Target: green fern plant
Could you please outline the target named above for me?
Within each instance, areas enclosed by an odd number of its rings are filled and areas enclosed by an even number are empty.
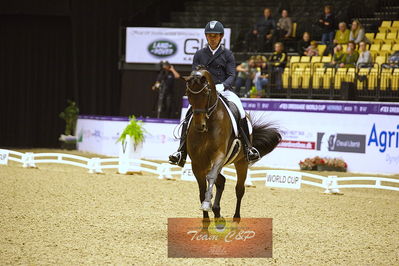
[[[129,117],[130,121],[128,125],[127,125],[117,141],[118,142],[122,142],[122,145],[125,145],[126,139],[128,136],[133,138],[135,147],[140,144],[145,140],[145,136],[144,135],[146,132],[143,126],[143,122],[136,119],[134,115],[133,115]]]

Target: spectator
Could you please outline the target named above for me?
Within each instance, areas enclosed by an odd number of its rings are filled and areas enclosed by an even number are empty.
[[[354,42],[354,43],[358,44],[362,41],[367,42],[365,43],[370,43],[370,41],[366,38],[365,34],[365,30],[364,28],[359,21],[360,20],[355,20],[352,22],[350,36],[349,35],[349,40]]]
[[[165,117],[170,118],[174,117],[174,106],[178,106],[175,102],[177,92],[174,86],[174,80],[180,78],[180,75],[168,61],[161,61],[161,70],[158,75],[155,83],[152,87],[152,91],[153,90],[158,92],[157,98],[158,98],[156,110],[157,115],[158,119],[163,113]]]
[[[276,43],[275,44],[275,51],[270,57],[268,61],[268,64],[269,70],[272,74],[272,79],[274,79],[275,83],[277,89],[282,89],[282,74],[287,61],[287,56],[285,52],[284,51],[284,47],[283,43],[279,42],[278,42]]]
[[[250,91],[252,79],[253,79],[256,72],[255,58],[251,57],[250,59],[245,62],[242,62],[241,64],[236,67],[237,73],[235,84],[236,93],[239,95],[241,86],[245,86],[245,94],[246,94]]]
[[[352,47],[353,50],[355,55],[358,57],[359,57],[359,53],[356,49],[356,45],[355,42],[351,41],[348,42],[348,47]]]
[[[387,63],[382,64],[382,68],[399,68],[399,51],[394,51],[388,58]]]
[[[343,55],[344,57],[343,49],[341,44],[337,44],[334,48],[334,52],[333,54],[332,61],[323,65],[327,68],[334,68],[338,66],[342,61]]]
[[[255,85],[258,95],[259,95],[263,94],[262,96],[264,95],[263,91],[264,86],[269,82],[269,77],[267,67],[267,61],[265,57],[263,56],[259,56],[259,64],[257,70],[257,72],[253,81],[253,82]]]
[[[341,68],[354,68],[356,65],[359,55],[354,52],[356,52],[353,47],[348,45],[347,50],[347,51],[344,55],[339,66]]]
[[[310,45],[306,50],[304,53],[304,55],[311,56],[318,56],[319,54],[318,48],[317,47],[318,45],[316,41],[311,41]]]
[[[288,38],[291,36],[292,32],[292,21],[290,17],[288,17],[288,11],[285,9],[283,9],[281,15],[282,17],[278,20],[277,27],[277,33],[279,41],[281,39]]]
[[[270,8],[264,8],[264,15],[259,18],[252,31],[247,38],[247,43],[252,44],[254,39],[256,39],[257,51],[262,52],[266,50],[271,50],[272,45],[274,41],[274,36],[276,28],[276,23],[274,19],[271,15],[271,11]]]
[[[321,41],[322,43],[327,45],[333,43],[333,41],[335,30],[335,17],[332,11],[332,6],[328,5],[324,7],[324,13],[319,19],[318,23],[322,30],[322,37]]]
[[[372,56],[370,52],[370,51],[367,50],[367,46],[366,42],[362,41],[359,43],[359,47],[360,53],[356,66],[362,68],[367,67],[372,67]]]
[[[338,29],[336,32],[334,40],[334,44],[347,44],[349,41],[350,31],[351,30],[347,29],[347,26],[345,22],[340,22],[338,28]]]
[[[309,46],[310,46],[310,42],[311,38],[309,33],[308,32],[304,32],[303,34],[302,41],[301,39],[298,43],[297,52],[301,55],[305,55],[304,53]]]

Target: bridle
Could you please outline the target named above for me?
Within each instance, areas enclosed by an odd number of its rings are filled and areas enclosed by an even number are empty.
[[[215,110],[218,103],[219,96],[217,95],[215,103],[213,103],[210,107],[211,89],[209,88],[209,84],[207,80],[204,85],[200,90],[196,91],[193,91],[189,86],[187,82],[186,85],[186,91],[187,91],[195,95],[197,95],[203,92],[207,95],[208,98],[207,103],[207,108],[203,109],[198,108],[194,108],[192,109],[194,114],[202,113],[206,113],[205,114],[206,119],[210,119],[209,118]]]

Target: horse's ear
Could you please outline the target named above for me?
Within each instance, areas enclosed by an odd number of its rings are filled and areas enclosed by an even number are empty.
[[[180,80],[181,79],[187,82],[189,80],[190,76],[180,76]]]
[[[196,68],[196,70],[206,70],[206,67],[203,65],[197,65]]]

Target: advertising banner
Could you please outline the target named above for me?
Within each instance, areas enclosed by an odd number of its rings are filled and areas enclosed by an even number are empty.
[[[162,60],[166,60],[173,64],[192,64],[194,54],[198,50],[204,47],[207,43],[203,28],[167,28],[135,27],[128,27],[126,30],[126,52],[125,54],[127,63],[158,63]],[[230,38],[231,30],[226,27],[222,43],[226,48],[230,49]]]
[[[299,169],[299,162],[308,157],[320,156],[322,157],[343,159],[348,164],[348,171],[363,173],[399,174],[399,103],[345,102],[314,100],[251,99],[242,99],[244,107],[250,114],[252,118],[272,122],[279,127],[283,134],[283,141],[273,152],[260,160],[256,165],[278,168]],[[183,110],[184,115],[188,105],[187,99],[184,99]]]
[[[78,137],[78,150],[115,157],[119,156],[119,150],[121,143],[117,141],[128,123],[128,117],[93,116],[81,115],[78,119],[76,133]],[[146,133],[141,156],[142,158],[162,160],[166,160],[172,151],[176,150],[178,146],[178,140],[174,138],[173,133],[178,125],[178,120],[162,119],[142,119]]]

